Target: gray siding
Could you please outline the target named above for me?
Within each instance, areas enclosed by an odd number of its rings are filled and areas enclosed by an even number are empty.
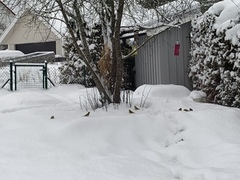
[[[136,85],[137,87],[144,84],[172,84],[183,85],[190,89],[191,89],[191,85],[187,75],[187,68],[190,56],[189,57],[190,45],[190,38],[189,40],[190,32],[190,23],[186,23],[182,25],[181,24],[181,28],[172,28],[161,33],[152,39],[146,44],[141,48],[136,56],[136,63],[135,61],[136,69]],[[180,56],[174,56],[174,49],[176,40],[180,42]],[[144,36],[139,36],[139,45],[148,37]]]

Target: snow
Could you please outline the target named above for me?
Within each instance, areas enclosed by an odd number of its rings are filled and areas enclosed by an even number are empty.
[[[2,58],[15,57],[22,56],[25,54],[21,52],[22,51],[14,50],[0,50],[0,59]]]
[[[99,109],[90,112],[89,117],[84,117],[85,109],[81,109],[79,97],[91,92],[96,92],[77,85],[66,85],[44,90],[25,89],[13,92],[1,88],[0,93],[0,169],[1,179],[8,180],[51,180],[55,179],[62,180],[76,179],[101,180],[109,179],[114,180],[147,180],[174,180],[178,179],[191,180],[207,180],[240,179],[240,123],[239,119],[240,113],[239,109],[204,103],[193,102],[193,94],[202,94],[198,92],[191,92],[184,87],[173,85],[142,85],[132,95],[133,106],[138,106],[143,96],[147,98],[145,106],[137,110],[123,103],[117,108],[111,105],[106,109]],[[130,108],[134,113],[128,114]]]
[[[223,0],[225,1],[221,1],[213,5],[208,11],[208,13],[217,15],[216,20],[214,27],[217,31],[217,33],[224,32],[226,33],[226,35],[225,39],[227,40],[231,40],[233,44],[234,45],[238,45],[239,43],[238,37],[237,37],[240,32],[239,29],[239,19],[240,5],[240,1],[238,0]]]
[[[201,101],[199,102],[204,101],[205,103],[207,96],[207,94],[205,92],[201,91],[200,91],[195,90],[191,92],[189,96],[194,100],[197,101]]]
[[[223,0],[225,1],[220,1],[220,2],[213,5],[208,11],[210,13],[218,15],[218,17],[215,26],[217,29],[223,23],[229,20],[229,19],[233,19],[236,18],[239,12],[239,9],[238,5],[240,5],[240,2],[237,0]]]
[[[12,58],[23,56],[26,55],[22,52],[17,50],[0,50],[0,63],[8,60],[8,61]]]
[[[134,93],[134,96],[137,97],[141,98],[141,96],[156,97],[160,98],[160,97],[164,98],[169,97],[180,98],[188,96],[190,92],[186,87],[179,85],[172,85],[174,84],[166,85],[149,85],[145,84],[137,88]]]
[[[144,8],[140,5],[136,4],[127,8],[126,7],[126,12],[124,14],[122,22],[122,26],[130,27],[135,26],[138,30],[138,28],[143,29],[139,34],[143,33],[147,33],[148,36],[153,36],[167,29],[172,28],[180,28],[180,25],[190,21],[194,18],[195,15],[200,13],[200,6],[199,2],[191,0],[177,0],[175,1],[169,2],[156,8],[157,9],[146,9]],[[126,36],[130,36],[132,34],[126,34]]]
[[[196,17],[192,22],[191,45],[191,55],[189,76],[193,83],[193,88],[199,90],[206,92],[208,101],[224,105],[236,107],[240,107],[239,98],[239,89],[236,84],[239,84],[239,55],[238,55],[240,43],[239,39],[240,29],[239,23],[240,17],[240,0],[224,0],[214,4],[214,5],[206,12],[201,16]]]

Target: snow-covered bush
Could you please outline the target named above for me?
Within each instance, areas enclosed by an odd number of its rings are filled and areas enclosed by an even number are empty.
[[[240,38],[240,13],[237,5],[240,5],[240,1],[238,4],[234,3],[230,0],[225,0],[214,5],[205,13],[201,16],[195,18],[192,22],[192,34],[191,39],[192,43],[191,52],[191,57],[189,71],[189,76],[193,83],[193,88],[196,90],[201,90],[207,93],[207,97],[208,101],[228,106],[240,107],[240,44],[239,40]]]
[[[71,57],[71,59],[69,59],[65,62],[64,63],[60,68],[59,66],[60,72],[60,83],[65,84],[80,84],[84,85],[87,84],[87,80],[91,79],[90,78],[88,74],[87,75],[85,67],[84,65],[79,58],[75,57]]]
[[[77,56],[76,50],[74,47],[70,34],[68,34],[65,38],[65,43],[63,47],[65,51],[66,62],[64,62],[62,66],[59,68],[60,72],[60,82],[64,84],[81,84],[87,87],[91,87],[95,86],[94,82],[88,70],[82,60],[81,57]],[[102,48],[103,45],[101,44],[102,40],[101,27],[100,25],[95,25],[90,29],[89,27],[85,33],[86,33],[86,35],[89,46],[90,53],[94,61],[92,63],[96,64],[99,59],[100,59]],[[81,48],[81,43],[79,40],[79,45]]]

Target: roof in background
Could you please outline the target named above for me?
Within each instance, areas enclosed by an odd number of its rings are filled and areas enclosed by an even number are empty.
[[[122,37],[123,39],[127,38],[131,38],[135,36],[137,31],[137,35],[143,35],[147,34],[149,36],[155,35],[160,33],[168,29],[173,28],[180,28],[181,25],[191,21],[196,15],[201,13],[199,4],[197,2],[193,4],[192,4],[191,8],[187,8],[179,9],[173,8],[172,12],[169,10],[169,11],[170,13],[165,15],[167,16],[163,18],[154,18],[145,22],[141,24],[137,24],[133,26],[122,26],[121,33],[122,31]],[[168,4],[164,5],[167,6]],[[169,9],[171,8],[171,6],[168,7],[170,7]]]
[[[11,13],[15,16],[16,15],[5,3],[0,0],[0,4],[1,4]]]
[[[15,18],[9,26],[8,26],[0,37],[0,45],[2,42],[11,30],[12,30],[19,20],[20,19],[26,15],[24,14],[33,14],[31,13],[30,13],[26,11],[24,12],[23,12],[21,16],[17,17],[15,17]],[[51,30],[55,35],[61,39],[62,37],[54,27],[48,27],[50,26],[39,18],[38,19],[38,20],[50,29],[51,29]]]

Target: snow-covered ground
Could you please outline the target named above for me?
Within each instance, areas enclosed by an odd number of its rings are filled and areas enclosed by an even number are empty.
[[[195,96],[182,86],[166,85],[142,86],[136,90],[130,98],[133,107],[129,108],[126,104],[122,104],[116,109],[111,106],[106,109],[99,109],[90,112],[89,117],[84,117],[86,110],[80,107],[86,107],[85,101],[79,101],[88,93],[95,92],[76,85],[61,86],[47,90],[36,90],[28,89],[11,92],[0,88],[0,180],[7,180],[140,180],[236,180],[240,179],[240,110],[211,104],[195,102],[190,98]],[[134,105],[139,107],[141,103],[144,107],[138,110],[134,109]],[[129,109],[135,112],[129,114]]]

